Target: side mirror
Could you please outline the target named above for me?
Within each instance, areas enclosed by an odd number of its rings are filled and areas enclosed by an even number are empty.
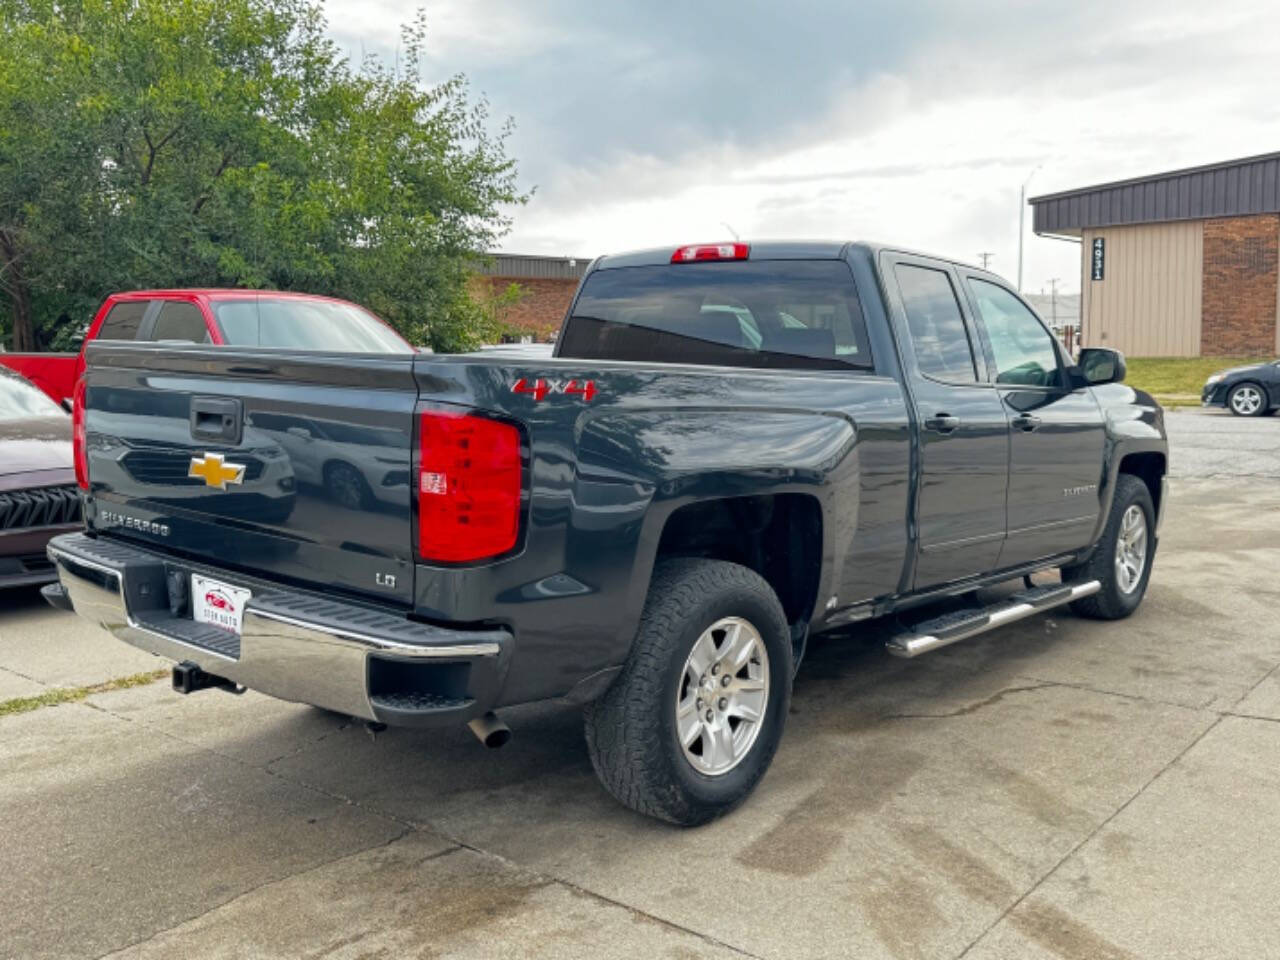
[[[1076,368],[1086,385],[1095,385],[1122,382],[1126,375],[1126,363],[1124,355],[1120,351],[1104,348],[1082,348]]]

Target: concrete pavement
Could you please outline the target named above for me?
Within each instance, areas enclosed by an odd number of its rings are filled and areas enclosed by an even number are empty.
[[[793,714],[773,769],[741,810],[704,828],[681,832],[622,810],[595,784],[575,709],[552,705],[510,711],[513,743],[488,753],[464,730],[368,734],[363,727],[309,708],[213,691],[182,699],[162,683],[92,695],[83,701],[0,717],[0,957],[535,957],[1196,958],[1280,956],[1273,904],[1280,898],[1280,642],[1271,572],[1280,567],[1280,489],[1264,481],[1177,478],[1149,599],[1131,621],[1105,625],[1051,613],[910,662],[891,659],[880,648],[885,626],[815,643],[796,683]],[[159,663],[26,596],[0,600],[0,700],[152,669]]]

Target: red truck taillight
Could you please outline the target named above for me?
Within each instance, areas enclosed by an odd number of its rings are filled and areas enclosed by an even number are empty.
[[[520,429],[509,423],[474,415],[431,411],[420,414],[420,458],[418,472],[418,553],[424,561],[473,562],[507,553],[515,547],[519,534],[523,472]]]
[[[85,418],[85,394],[86,388],[84,380],[80,379],[76,383],[73,393],[72,426],[73,442],[73,454],[76,482],[79,488],[85,491],[89,490]]]

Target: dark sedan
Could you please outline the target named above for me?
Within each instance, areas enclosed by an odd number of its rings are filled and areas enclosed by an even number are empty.
[[[1280,405],[1280,360],[1233,368],[1213,373],[1207,380],[1202,391],[1202,404],[1206,406],[1224,406],[1237,416],[1262,416],[1272,414]]]
[[[81,506],[75,479],[69,415],[30,382],[0,367],[0,588],[40,584],[56,580],[55,572],[44,551],[48,540],[55,535],[81,528]]]

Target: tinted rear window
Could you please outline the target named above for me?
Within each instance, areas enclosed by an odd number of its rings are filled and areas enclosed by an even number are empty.
[[[678,264],[601,270],[589,275],[561,337],[557,352],[561,357],[720,365],[759,368],[869,368],[871,364],[864,321],[849,267],[842,261],[767,260]]]
[[[172,340],[196,343],[205,343],[209,340],[203,315],[199,307],[192,303],[183,301],[164,301],[155,322],[151,339],[158,341]]]
[[[132,340],[136,338],[143,316],[152,301],[125,301],[114,306],[106,316],[96,336],[97,339],[108,340]]]
[[[332,301],[261,297],[254,299],[236,299],[215,301],[214,308],[225,342],[233,346],[283,347],[307,350],[368,353],[409,353],[413,349],[392,330],[376,317],[354,304]]]

